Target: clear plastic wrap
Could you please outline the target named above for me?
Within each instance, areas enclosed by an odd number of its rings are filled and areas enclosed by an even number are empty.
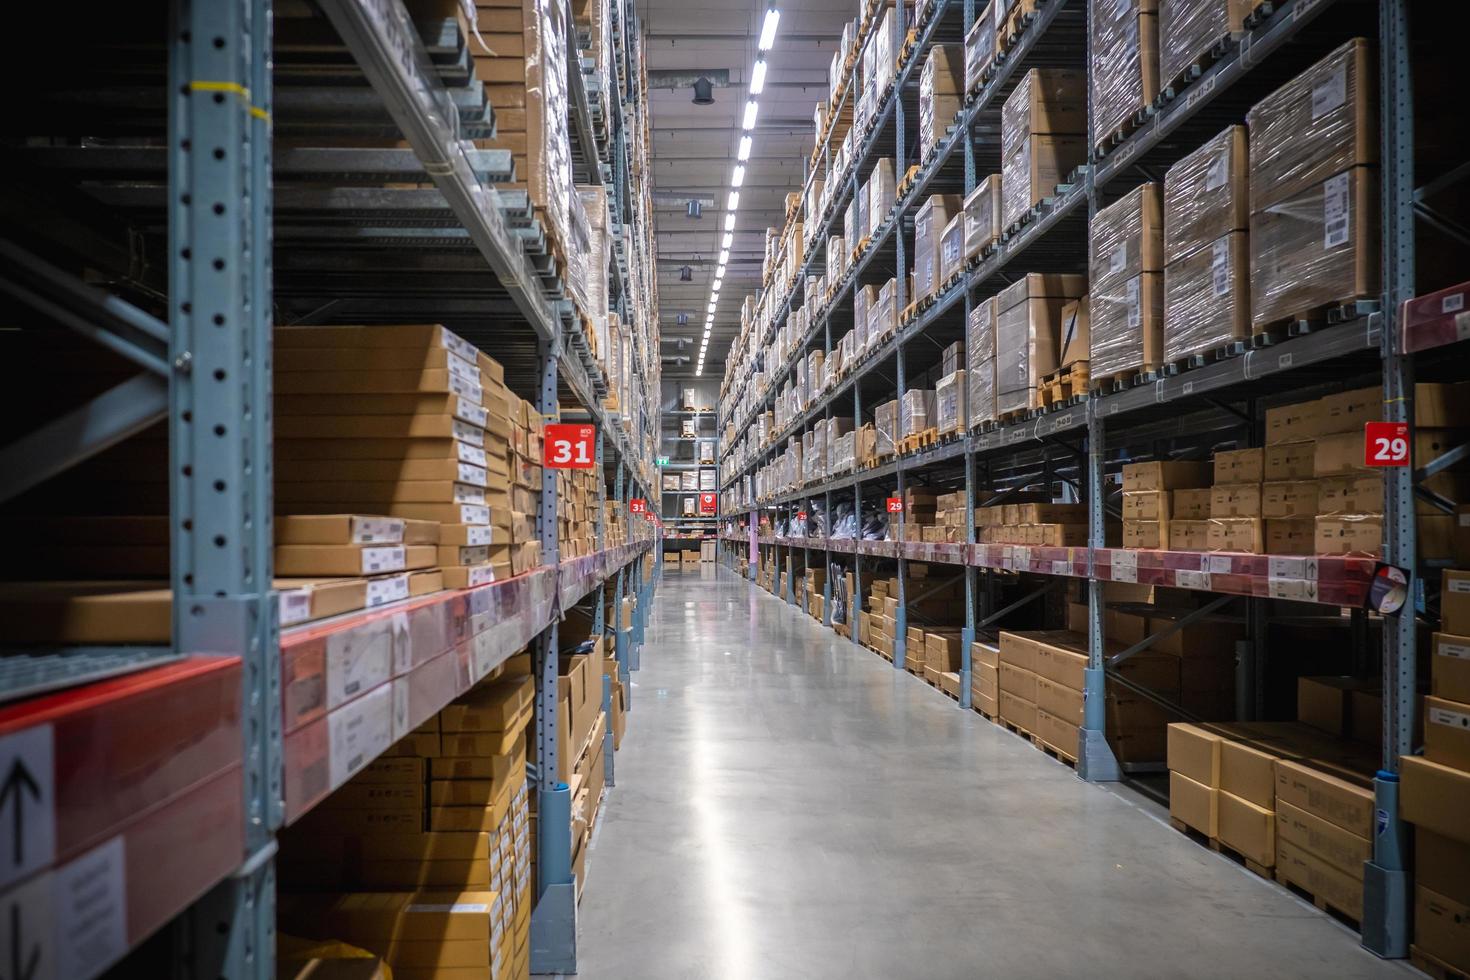
[[[919,160],[923,162],[940,140],[962,105],[963,65],[963,50],[961,45],[941,44],[933,47],[921,70],[918,108]]]
[[[995,376],[995,322],[997,302],[993,296],[977,303],[970,312],[967,324],[967,381],[969,389],[969,424],[972,426],[996,419]]]
[[[1247,230],[1249,221],[1247,140],[1245,127],[1236,125],[1229,127],[1180,160],[1167,171],[1164,183],[1164,209],[1165,263],[1171,263],[1212,243],[1231,232]]]
[[[1203,60],[1217,42],[1240,33],[1243,29],[1243,19],[1257,4],[1252,0],[1165,0],[1159,8],[1161,83],[1168,86],[1193,64]]]
[[[934,427],[937,420],[937,413],[935,401],[935,391],[931,389],[910,389],[903,393],[900,404],[900,430],[905,437],[915,435],[929,428]]]
[[[1093,286],[1089,291],[1090,378],[1097,380],[1155,369],[1161,365],[1163,352],[1163,273],[1147,272],[1128,279],[1114,279],[1102,286]]]
[[[874,410],[875,454],[888,456],[895,454],[897,442],[904,436],[899,429],[899,402],[895,399],[877,405]]]
[[[1359,165],[1378,162],[1377,85],[1370,42],[1359,38],[1349,41],[1251,108],[1247,114],[1250,148],[1250,208],[1253,214],[1281,201],[1292,199],[1328,178]]]
[[[896,199],[896,188],[894,172],[894,161],[889,158],[882,158],[876,162],[867,184],[869,224],[864,234],[871,236],[879,228],[887,217]]]
[[[1252,215],[1249,234],[1252,322],[1257,331],[1275,321],[1308,314],[1323,305],[1358,297],[1371,297],[1379,293],[1379,199],[1376,167],[1355,167]]]
[[[940,194],[931,196],[919,210],[915,218],[914,233],[914,267],[915,285],[914,300],[920,300],[934,295],[940,283],[941,271],[940,241],[943,230],[962,203],[959,195]]]
[[[1006,100],[1002,110],[1002,158],[1007,160],[1021,151],[1027,137],[1042,135],[1065,135],[1083,137],[1084,144],[1087,131],[1086,78],[1082,72],[1070,69],[1036,68],[1026,73]]]
[[[1089,279],[1094,290],[1110,287],[1146,272],[1161,272],[1163,268],[1163,189],[1160,183],[1146,183],[1137,187],[1113,204],[1098,211],[1091,222],[1089,241]]]
[[[945,434],[964,431],[968,415],[966,401],[966,371],[957,370],[941,379],[936,385],[935,393],[936,415],[936,426],[941,434]]]
[[[896,24],[894,7],[887,7],[883,11],[877,27],[870,35],[868,43],[868,51],[872,57],[870,76],[873,80],[875,98],[880,99],[884,96],[894,80],[897,54],[901,36]]]
[[[1058,337],[1061,309],[1068,300],[1076,298],[1085,291],[1084,277],[1073,275],[1031,273],[1002,291],[997,300],[999,311],[995,328],[996,408],[998,415],[1040,406],[1037,391],[1041,378],[1057,370]]]
[[[845,239],[839,236],[833,236],[827,240],[826,251],[826,277],[829,282],[839,281],[843,276],[846,264],[846,258],[849,250]]]
[[[896,298],[896,280],[890,278],[879,290],[877,302],[869,308],[869,330],[870,344],[879,344],[892,334],[896,326],[897,319]]]
[[[586,298],[588,314],[596,321],[604,322],[608,306],[607,296],[608,214],[605,189],[600,186],[579,186],[577,190],[581,208],[586,217],[588,234],[588,245],[583,264],[584,294]]]
[[[862,239],[866,236],[870,221],[869,208],[870,202],[867,194],[859,192],[849,204],[849,212],[853,218],[852,232],[849,243],[849,252],[854,251]]]
[[[1008,226],[1021,220],[1029,209],[1055,194],[1057,186],[1087,159],[1086,137],[1079,135],[1034,135],[1022,141],[1018,152],[1005,158],[1002,168],[1002,225]]]
[[[1247,339],[1251,332],[1247,234],[1235,230],[1185,257],[1170,262],[1165,271],[1164,361],[1171,363],[1193,354],[1209,352],[1233,341]]]
[[[1002,179],[1001,174],[991,174],[982,180],[964,201],[963,208],[964,221],[963,244],[963,255],[966,261],[979,257],[984,248],[998,240],[1002,229],[1001,221],[1002,201],[1001,187]]]
[[[869,325],[869,306],[876,301],[877,290],[871,285],[855,288],[853,296],[853,331],[856,336],[856,349],[859,355],[868,349],[870,340]]]
[[[1091,71],[1090,86],[1094,117],[1094,140],[1100,144],[1117,131],[1124,128],[1136,113],[1153,102],[1159,91],[1159,66],[1157,0],[1093,0],[1091,15]]]
[[[940,259],[939,286],[947,283],[961,272],[965,266],[964,244],[965,216],[962,211],[953,216],[945,227],[940,238]]]
[[[981,86],[985,70],[995,58],[996,25],[991,9],[994,4],[989,4],[978,14],[975,22],[965,40],[965,84],[967,92],[972,92]]]

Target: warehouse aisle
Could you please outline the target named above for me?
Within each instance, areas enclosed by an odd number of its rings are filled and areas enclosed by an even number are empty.
[[[1404,965],[1380,961],[1359,947],[1357,936],[1300,901],[1173,832],[1152,808],[1126,793],[1085,784],[1063,766],[877,657],[856,647],[733,573],[708,566],[666,573],[657,594],[617,775],[589,855],[589,885],[580,912],[581,980],[853,978],[1098,977],[1344,978],[1418,975]]]

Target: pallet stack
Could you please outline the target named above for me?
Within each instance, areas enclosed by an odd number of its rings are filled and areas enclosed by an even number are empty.
[[[1056,186],[1087,159],[1086,77],[1079,71],[1047,68],[1029,70],[1006,100],[1002,112],[1002,225],[1008,229],[1024,221],[1033,207],[1054,194]]]
[[[1098,211],[1090,225],[1089,252],[1090,377],[1094,388],[1114,380],[1132,381],[1133,376],[1159,369],[1163,359],[1164,300],[1163,279],[1163,186],[1155,182],[1138,186],[1115,203]]]

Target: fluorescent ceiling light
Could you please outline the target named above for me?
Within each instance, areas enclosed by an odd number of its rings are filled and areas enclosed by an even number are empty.
[[[746,103],[744,111],[742,123],[742,129],[746,131],[753,130],[757,117],[759,109],[759,105],[756,100],[752,99]]]
[[[771,49],[774,43],[775,36],[780,17],[780,12],[772,6],[767,10],[758,41],[758,47],[760,51],[766,51]]]
[[[729,196],[727,204],[727,210],[733,212],[738,210],[740,195],[738,191],[732,190]]]
[[[752,145],[752,138],[748,135],[742,135],[739,142],[737,153],[737,160],[741,162],[749,161]]]
[[[742,186],[745,175],[746,167],[741,164],[737,164],[734,169],[732,176],[731,184],[732,188],[738,188]]]
[[[707,340],[712,332],[710,328],[706,327],[703,335],[707,342]]]
[[[753,96],[761,94],[765,83],[768,65],[764,58],[760,58],[755,61],[748,90],[749,95]]]
[[[724,267],[728,262],[730,253],[728,249],[724,249],[719,253],[718,265]]]
[[[721,246],[722,249],[729,249],[733,243],[733,233],[726,233],[722,241]]]
[[[712,299],[709,305],[708,309],[711,314],[716,311],[717,305],[717,301]]]
[[[717,276],[712,285],[712,289],[714,292],[718,292],[722,285],[722,278],[719,276]]]
[[[725,223],[725,230],[728,232],[734,229],[736,217],[734,213],[727,213]]]

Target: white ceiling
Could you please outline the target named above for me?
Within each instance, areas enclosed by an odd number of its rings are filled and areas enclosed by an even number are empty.
[[[716,265],[750,72],[757,53],[757,39],[766,8],[766,0],[640,0],[638,7],[653,86],[660,71],[728,71],[729,86],[714,88],[715,105],[693,106],[691,88],[650,89],[659,266],[660,313],[664,355],[683,353],[692,359],[686,364],[665,363],[665,376],[691,374],[707,312],[710,285]],[[813,142],[812,109],[827,96],[828,68],[844,24],[856,16],[860,0],[783,0],[774,49],[766,55],[769,67],[756,124],[752,154],[741,190],[731,257],[720,296],[704,377],[720,378],[727,350],[739,330],[739,311],[745,296],[758,290],[766,227],[782,224],[785,194],[800,190]],[[687,217],[685,200],[696,197],[714,201],[697,221]],[[679,268],[693,266],[693,283],[679,282]],[[679,328],[675,318],[680,311],[689,313],[689,325]],[[691,338],[680,350],[673,340],[679,337]]]

